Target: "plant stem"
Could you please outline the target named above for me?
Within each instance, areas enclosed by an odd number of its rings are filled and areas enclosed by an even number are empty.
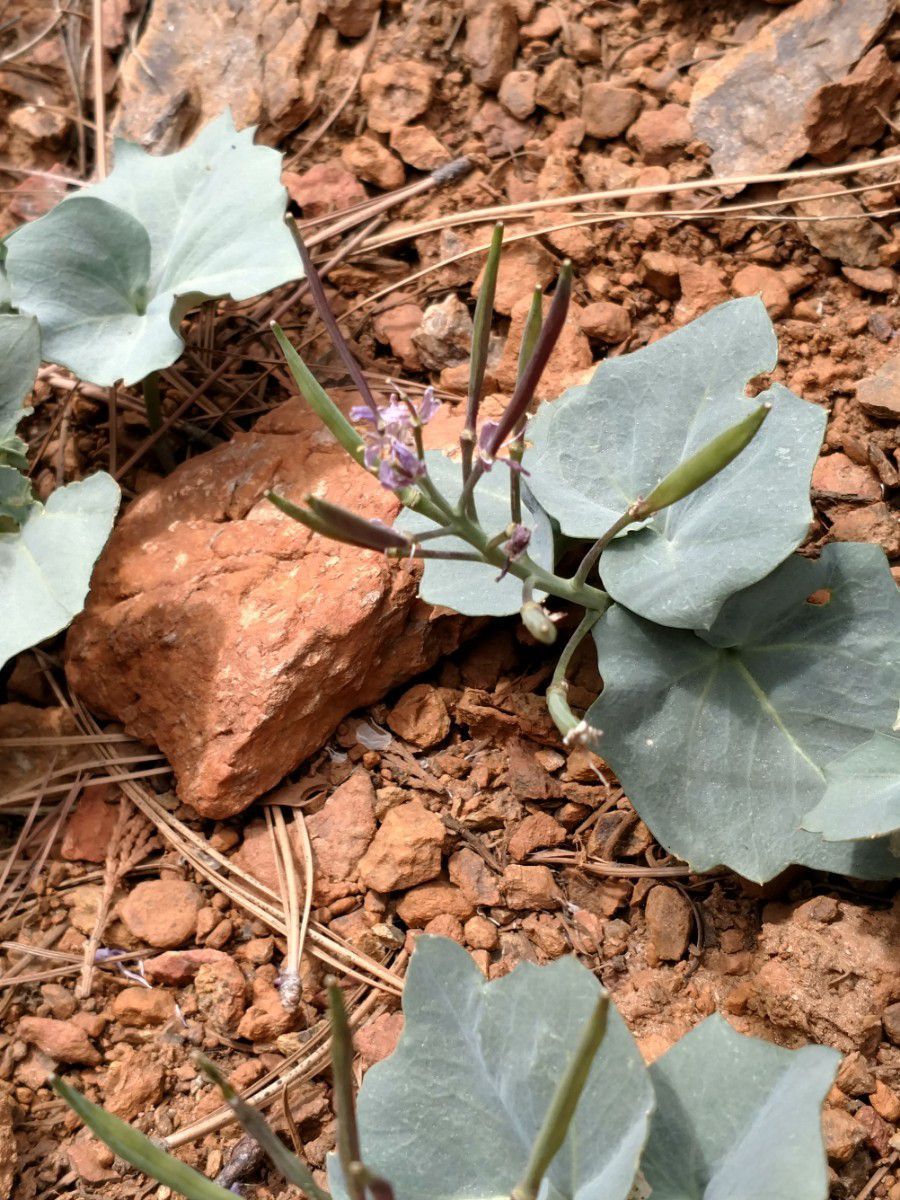
[[[352,1200],[364,1200],[364,1188],[359,1177],[358,1168],[362,1160],[352,1083],[353,1042],[343,995],[337,982],[330,978],[327,984],[331,1025],[332,1053],[332,1071],[337,1129],[338,1153],[348,1192]]]
[[[478,412],[481,400],[488,354],[495,293],[503,236],[503,225],[499,222],[494,228],[489,251],[483,273],[474,316],[470,372],[465,425],[460,439],[463,483],[467,479],[471,469],[475,443]]]
[[[585,555],[573,579],[573,583],[582,586],[586,583],[589,573],[598,561],[604,551],[617,534],[630,525],[641,519],[638,512],[641,501],[635,501],[593,545]]]
[[[155,433],[162,427],[162,413],[159,388],[159,379],[158,372],[153,371],[144,378],[142,386],[145,409],[151,432]],[[157,459],[164,472],[169,473],[174,470],[176,465],[171,445],[167,437],[163,436],[159,438],[154,447]]]
[[[551,716],[564,739],[581,723],[572,712],[567,699],[567,673],[573,657],[581,643],[599,619],[602,613],[587,610],[561,653],[546,693],[546,703]]]
[[[564,1142],[596,1056],[606,1031],[609,997],[604,993],[599,998],[582,1034],[581,1039],[565,1073],[559,1083],[533,1147],[530,1158],[521,1181],[512,1191],[512,1200],[536,1200],[543,1179],[553,1160]]]

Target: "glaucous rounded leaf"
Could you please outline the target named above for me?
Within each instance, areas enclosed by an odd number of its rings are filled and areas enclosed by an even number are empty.
[[[598,747],[619,777],[634,806],[665,847],[701,871],[723,863],[751,880],[766,881],[791,862],[869,879],[900,876],[900,863],[886,840],[855,843],[829,842],[801,828],[805,816],[826,793],[826,765],[894,724],[900,690],[900,596],[880,547],[839,543],[826,547],[817,562],[794,556],[765,579],[728,601],[712,629],[704,636],[651,624],[620,607],[610,610],[593,629],[605,691],[586,714],[590,724],[604,731]]]
[[[45,358],[62,363],[84,379],[102,385],[137,382],[153,371],[171,365],[184,347],[176,328],[185,311],[204,299],[228,295],[241,301],[303,275],[298,252],[285,218],[286,191],[280,182],[281,156],[271,148],[253,145],[253,129],[237,131],[228,111],[203,129],[187,148],[166,156],[152,156],[137,145],[116,142],[114,171],[106,179],[63,201],[47,215],[17,230],[8,240],[6,266],[14,305],[39,319],[43,333]]]
[[[15,435],[20,420],[31,410],[24,408],[22,402],[32,389],[40,359],[40,333],[38,323],[34,318],[16,314],[0,313],[0,464],[24,469],[26,462],[24,457],[25,443]]]
[[[3,605],[3,619],[0,623],[0,666],[14,655],[64,629],[83,606],[95,560],[109,536],[120,499],[118,484],[103,471],[53,491],[45,505],[33,503],[20,530],[0,533],[0,595]]]
[[[529,426],[525,464],[534,496],[568,536],[593,540],[604,534],[635,500],[646,495],[681,462],[767,401],[773,408],[759,433],[733,462],[692,494],[613,540],[600,562],[603,585],[620,603],[655,623],[680,628],[710,628],[726,598],[769,574],[804,539],[810,520],[809,485],[825,426],[825,412],[777,384],[750,400],[747,381],[777,364],[777,344],[772,324],[759,297],[723,303],[688,325],[631,354],[602,362],[588,385],[572,389],[556,402],[542,406]]]
[[[504,616],[518,612],[522,604],[522,581],[511,574],[498,580],[499,568],[479,562],[426,560],[419,590],[421,597],[429,603],[447,607],[469,616],[487,615]],[[491,536],[504,530],[511,522],[508,468],[498,462],[480,481],[475,490],[477,512],[483,528]],[[552,523],[522,482],[523,523],[533,530],[528,553],[540,565],[549,570],[553,567],[554,544]],[[428,451],[426,457],[430,477],[438,489],[448,500],[455,504],[462,486],[460,465],[437,451]],[[405,508],[394,524],[399,529],[412,535],[436,528],[431,520]],[[449,536],[428,540],[427,549],[471,552],[473,548],[459,538]]]
[[[826,768],[826,791],[819,803],[804,819],[803,828],[819,833],[828,841],[836,841],[878,837],[900,831],[900,736],[883,733],[878,734]]]
[[[422,936],[417,943],[404,987],[404,1030],[395,1054],[367,1071],[358,1099],[359,1128],[365,1166],[390,1181],[397,1200],[485,1200],[507,1196],[519,1181],[561,1075],[596,1004],[600,986],[592,974],[572,957],[541,967],[524,962],[503,978],[489,984],[466,951],[450,940]],[[543,1200],[626,1200],[633,1184],[654,1098],[639,1052],[620,1015],[610,1007],[606,1035],[595,1060],[565,1143],[553,1162],[540,1193]],[[334,1196],[346,1196],[337,1161],[332,1156],[328,1174]]]
[[[828,1193],[827,1166],[821,1126],[821,1108],[841,1060],[837,1051],[814,1045],[791,1051],[736,1032],[717,1014],[703,1021],[649,1067],[657,1101],[642,1165],[653,1200],[825,1200]]]

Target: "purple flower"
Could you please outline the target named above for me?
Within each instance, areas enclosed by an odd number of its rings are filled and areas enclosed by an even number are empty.
[[[426,424],[434,417],[441,406],[441,402],[435,397],[434,387],[427,387],[424,392],[418,410],[419,419],[422,424]]]
[[[418,458],[417,454],[396,437],[387,438],[389,454],[381,460],[378,472],[379,480],[386,488],[395,491],[411,485],[426,473],[425,464]]]
[[[489,451],[491,445],[498,426],[498,422],[490,420],[483,422],[479,431],[478,440],[478,452],[479,456],[487,471],[493,465],[494,457]]]
[[[510,561],[516,561],[524,554],[528,547],[532,536],[532,531],[523,525],[518,524],[513,527],[511,535],[501,548]]]
[[[441,404],[435,399],[433,388],[426,388],[418,409],[414,410],[396,394],[392,392],[386,404],[378,406],[377,419],[368,406],[356,406],[351,409],[351,420],[376,427],[365,432],[364,465],[371,471],[376,472],[382,485],[393,491],[409,486],[426,473],[426,468],[411,445],[414,427],[431,419]]]

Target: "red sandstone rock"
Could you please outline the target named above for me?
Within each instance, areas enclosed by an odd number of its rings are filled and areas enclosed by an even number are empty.
[[[406,124],[425,113],[431,104],[434,78],[433,68],[415,59],[405,59],[396,62],[382,63],[373,71],[363,76],[361,83],[362,96],[367,106],[368,125],[377,132],[389,133],[398,126]]]
[[[358,180],[340,161],[334,160],[316,164],[301,174],[290,171],[284,171],[281,178],[291,198],[301,209],[305,218],[313,218],[348,208],[366,199],[366,192]]]
[[[383,190],[390,190],[402,186],[405,179],[405,171],[403,165],[390,150],[371,136],[364,135],[347,144],[342,151],[341,157],[344,164],[357,178],[372,183]]]
[[[749,265],[738,271],[732,281],[732,289],[735,295],[741,297],[760,295],[770,316],[774,319],[784,316],[790,309],[791,299],[789,290],[780,274],[771,268],[757,265]]]
[[[94,573],[88,607],[69,633],[67,669],[71,685],[92,707],[119,718],[134,735],[161,746],[175,769],[179,795],[207,816],[231,816],[272,787],[322,743],[350,710],[372,703],[393,686],[422,671],[458,643],[464,622],[453,614],[439,615],[416,599],[417,572],[407,564],[392,564],[376,553],[324,541],[275,509],[264,497],[272,486],[296,501],[311,491],[371,517],[392,520],[398,502],[344,454],[301,400],[285,404],[225,446],[187,462],[134,503],[117,526]]]
[[[438,916],[447,914],[455,917],[460,921],[465,921],[475,913],[475,906],[461,890],[446,880],[440,879],[417,886],[408,891],[397,904],[397,914],[410,928],[423,928]]]
[[[502,887],[504,900],[508,908],[534,910],[559,908],[562,898],[551,870],[545,866],[531,866],[509,865],[504,873]]]
[[[466,0],[466,35],[463,52],[469,66],[472,81],[485,90],[496,90],[514,65],[518,44],[518,23],[514,5],[508,0]]]
[[[306,819],[306,823],[317,871],[330,879],[344,881],[355,877],[360,860],[368,849],[376,830],[374,811],[375,793],[370,777],[363,769],[357,769],[328,799],[320,810]]]
[[[391,298],[394,302],[376,315],[373,321],[373,332],[378,340],[389,345],[393,354],[400,359],[405,367],[410,370],[421,370],[421,362],[411,336],[421,327],[424,314],[422,308],[410,298],[400,303],[401,293]]]
[[[383,893],[410,887],[432,879],[439,874],[444,836],[444,827],[440,817],[430,811],[416,800],[390,810],[358,867],[359,875],[365,885]]]
[[[118,805],[109,802],[111,791],[107,784],[84,789],[66,825],[60,847],[60,857],[66,861],[104,862],[108,845],[119,816]]]
[[[418,684],[407,690],[390,712],[387,719],[388,725],[398,736],[422,749],[431,748],[443,740],[450,731],[450,718],[444,699],[436,688],[428,684]]]
[[[689,902],[676,888],[665,885],[655,885],[648,894],[645,905],[645,913],[650,941],[659,959],[667,961],[678,961],[686,953],[693,927],[693,915]]]
[[[323,0],[321,8],[323,14],[339,33],[348,38],[356,38],[361,37],[368,32],[375,14],[380,10],[382,0]]]
[[[405,163],[420,171],[431,171],[451,160],[451,155],[444,144],[425,125],[401,125],[393,130],[390,137],[390,146]]]
[[[851,499],[862,501],[879,500],[883,491],[877,480],[868,468],[854,462],[842,452],[820,457],[815,466],[812,477],[812,489],[832,498]]]
[[[883,45],[878,45],[867,54],[847,76],[837,82],[825,85],[811,100],[806,112],[806,133],[809,143],[809,153],[824,164],[841,162],[853,147],[873,144],[881,136],[885,123],[882,114],[890,111],[898,91],[897,73]]]
[[[582,94],[582,116],[587,134],[602,140],[606,140],[618,137],[635,121],[641,110],[642,102],[640,93],[634,89],[603,82],[594,82],[586,85]]]
[[[163,1024],[175,1016],[174,1002],[171,993],[157,988],[146,988],[139,985],[123,989],[114,999],[112,1005],[112,1017],[122,1025],[142,1028]]]
[[[202,964],[197,972],[194,987],[198,1008],[214,1029],[229,1035],[236,1030],[246,1010],[246,984],[242,971],[227,955],[220,954],[216,960]]]
[[[691,127],[686,108],[677,104],[667,104],[660,108],[643,112],[629,130],[629,139],[647,164],[668,164],[680,156],[692,138]]]
[[[128,1049],[124,1057],[112,1062],[103,1079],[104,1095],[104,1106],[115,1115],[129,1121],[159,1103],[165,1094],[165,1070],[153,1057],[153,1049],[149,1047],[139,1050]]]
[[[73,1022],[39,1017],[27,1016],[18,1021],[17,1034],[20,1039],[33,1045],[58,1063],[97,1065],[101,1062],[101,1055],[91,1043],[85,1030]]]
[[[393,1053],[403,1029],[404,1022],[402,1012],[380,1014],[362,1026],[354,1035],[354,1043],[366,1069]]]
[[[510,856],[517,861],[522,861],[535,849],[557,846],[564,841],[567,835],[565,828],[548,813],[538,812],[531,814],[518,824],[509,840],[508,849]]]
[[[139,883],[118,906],[118,914],[129,931],[139,940],[159,949],[174,949],[190,939],[196,933],[198,916],[202,903],[202,895],[194,884],[182,880],[162,879]]]
[[[624,306],[608,301],[597,301],[588,305],[580,312],[579,317],[582,330],[590,337],[596,338],[610,344],[618,344],[627,339],[631,332],[631,317]]]

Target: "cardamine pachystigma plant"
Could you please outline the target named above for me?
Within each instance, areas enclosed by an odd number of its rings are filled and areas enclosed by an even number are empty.
[[[395,1053],[367,1071],[357,1102],[353,1090],[351,1030],[339,986],[330,983],[333,1102],[338,1124],[337,1149],[328,1162],[328,1192],[319,1185],[302,1159],[291,1153],[253,1105],[238,1095],[212,1063],[201,1058],[200,1069],[218,1085],[237,1119],[283,1177],[311,1200],[499,1200],[708,1200],[825,1200],[828,1186],[820,1113],[841,1055],[818,1045],[791,1051],[735,1032],[719,1015],[705,1019],[648,1069],[625,1023],[591,972],[571,956],[542,967],[523,962],[508,975],[489,984],[464,948],[447,939],[422,935],[417,942],[403,991],[404,1030]],[[128,1162],[190,1200],[228,1200],[241,1188],[208,1179],[108,1112],[93,1104],[60,1078],[53,1085],[96,1136]]]
[[[824,433],[826,413],[776,383],[751,400],[746,383],[777,365],[777,341],[760,298],[731,300],[638,352],[601,362],[590,382],[531,412],[537,384],[566,321],[572,287],[572,265],[565,262],[545,317],[539,291],[524,324],[517,383],[499,421],[479,420],[503,230],[495,228],[475,311],[470,377],[457,461],[423,446],[423,428],[439,407],[431,388],[416,404],[399,391],[380,405],[345,343],[309,256],[301,250],[315,305],[363,401],[346,415],[329,399],[277,325],[273,330],[301,392],[347,453],[400,499],[403,509],[392,529],[311,495],[301,504],[272,492],[272,503],[318,534],[395,557],[422,559],[421,596],[469,615],[520,615],[535,638],[553,644],[566,605],[582,613],[547,689],[547,704],[565,742],[598,750],[615,770],[635,808],[664,846],[700,871],[722,864],[762,883],[792,862],[866,878],[895,878],[900,864],[900,741],[894,729],[900,698],[900,599],[883,551],[874,545],[828,544],[818,559],[795,554],[811,525],[810,479]],[[595,642],[604,691],[583,717],[572,712],[565,677],[576,649],[589,633]],[[567,561],[581,542],[580,561],[571,574],[557,573],[564,544]]]

